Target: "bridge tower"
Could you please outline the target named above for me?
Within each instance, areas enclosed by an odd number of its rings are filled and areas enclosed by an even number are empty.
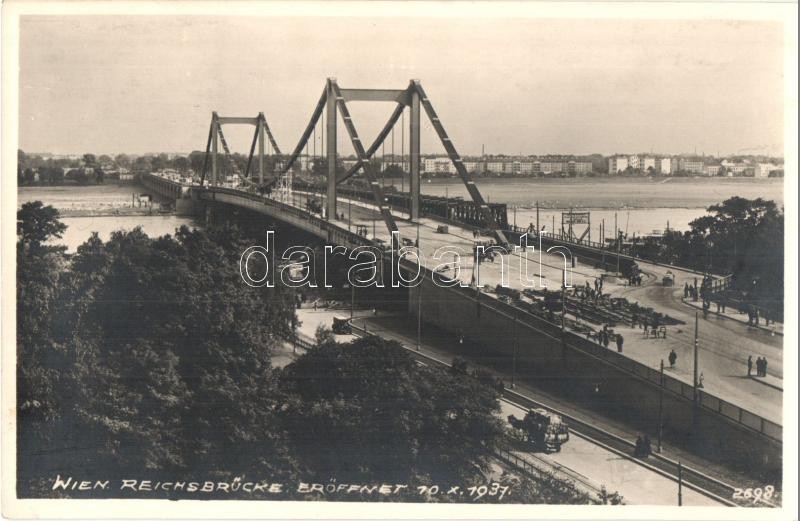
[[[287,182],[286,176],[306,146],[320,118],[325,113],[327,160],[325,218],[334,220],[337,215],[337,186],[358,172],[362,170],[373,193],[374,199],[390,234],[399,230],[370,161],[408,107],[410,114],[409,136],[410,140],[409,153],[410,194],[409,214],[411,222],[418,222],[423,213],[420,191],[421,181],[420,146],[421,116],[424,111],[473,201],[475,220],[492,232],[499,244],[509,244],[497,218],[470,177],[461,159],[425,92],[419,80],[411,80],[405,89],[366,89],[340,88],[335,78],[328,78],[324,89],[308,123],[296,147],[278,173],[265,183],[264,174],[264,149],[266,137],[279,158],[281,153],[262,112],[255,117],[223,117],[214,112],[210,126],[201,184],[205,181],[208,162],[211,161],[211,184],[215,186],[220,183],[218,151],[220,143],[229,163],[244,184],[262,190],[269,189],[280,181]],[[353,101],[384,102],[396,103],[395,109],[371,145],[366,150],[350,115],[347,103]],[[246,168],[243,174],[230,157],[230,151],[222,130],[225,124],[246,124],[256,126]],[[337,173],[337,123],[340,115],[357,157],[357,163],[347,171]],[[249,176],[256,145],[258,145],[258,184]]]
[[[495,236],[499,244],[507,244],[507,240],[488,204],[484,200],[475,183],[471,180],[462,160],[440,121],[419,80],[411,80],[405,89],[362,89],[340,88],[335,78],[328,78],[320,99],[300,140],[283,168],[284,173],[290,169],[301,153],[324,111],[327,118],[325,128],[328,134],[326,138],[327,150],[326,156],[328,167],[326,185],[326,217],[332,220],[337,214],[337,186],[362,169],[389,231],[397,231],[397,226],[387,204],[384,194],[371,165],[370,160],[383,143],[407,107],[410,113],[409,137],[410,217],[411,221],[418,221],[422,215],[422,209],[420,192],[421,172],[420,141],[421,115],[424,110],[455,168],[465,185],[475,205],[475,213],[481,216],[484,224]],[[347,103],[352,101],[387,102],[396,103],[395,109],[373,143],[366,150],[350,115]],[[346,172],[336,174],[337,146],[337,122],[340,115],[357,156],[357,163]]]
[[[281,152],[272,134],[263,112],[259,112],[256,117],[220,117],[215,110],[212,115],[200,184],[204,184],[207,173],[210,173],[209,185],[218,186],[222,180],[219,165],[219,147],[221,143],[223,151],[236,174],[245,184],[253,186],[263,186],[265,179],[265,145],[268,138],[276,156],[280,157]],[[243,174],[230,156],[230,149],[224,135],[222,126],[231,124],[252,125],[255,129],[245,172]],[[257,162],[258,182],[254,181],[250,174],[253,159],[257,145]]]

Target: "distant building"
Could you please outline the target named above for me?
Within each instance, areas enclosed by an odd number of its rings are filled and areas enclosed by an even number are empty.
[[[656,171],[656,157],[642,157],[639,161],[639,169],[645,172],[651,170]]]
[[[674,161],[668,157],[663,157],[656,160],[656,170],[663,175],[671,175],[673,171],[673,165]]]
[[[629,158],[626,156],[613,156],[608,159],[608,172],[612,175],[620,173],[626,170],[629,166]]]
[[[500,161],[488,161],[486,164],[486,171],[493,173],[503,173],[504,166],[504,162]]]
[[[719,164],[715,164],[711,163],[713,164],[706,164],[704,167],[704,171],[707,176],[717,176],[722,168],[724,168]]]
[[[705,174],[705,162],[703,158],[689,157],[683,157],[679,159],[679,170],[684,172],[696,174]]]
[[[771,163],[758,163],[753,166],[754,172],[754,177],[768,177],[770,173],[775,170],[779,170],[779,167]]]
[[[592,162],[582,161],[568,161],[567,164],[567,172],[572,175],[576,175],[587,174],[591,172],[593,167]]]
[[[431,174],[455,174],[456,172],[454,166],[449,158],[439,157],[432,158],[425,158],[423,162],[423,172]]]
[[[755,168],[751,165],[747,163],[743,162],[737,162],[725,160],[722,163],[731,174],[736,177],[746,177],[755,175]]]

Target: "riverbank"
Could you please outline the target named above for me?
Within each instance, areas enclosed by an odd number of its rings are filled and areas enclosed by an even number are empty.
[[[175,211],[167,211],[149,207],[118,207],[111,209],[107,208],[103,209],[61,209],[57,208],[61,217],[68,218],[97,217],[118,217],[141,216],[160,216],[173,215]]]

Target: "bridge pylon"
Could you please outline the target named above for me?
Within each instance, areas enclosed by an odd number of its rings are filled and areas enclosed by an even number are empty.
[[[475,205],[476,213],[482,217],[483,224],[494,234],[499,244],[509,244],[494,215],[475,184],[470,178],[461,158],[439,119],[419,80],[411,80],[405,89],[360,89],[339,87],[336,78],[328,78],[324,89],[308,124],[293,152],[284,166],[283,173],[288,172],[302,152],[324,111],[326,115],[327,172],[326,177],[326,218],[335,219],[337,212],[337,186],[359,171],[363,170],[389,232],[398,230],[370,161],[399,120],[407,107],[410,113],[409,137],[410,141],[409,153],[410,197],[409,214],[411,221],[417,222],[421,218],[422,210],[420,189],[421,183],[421,157],[420,153],[421,113],[425,112]],[[396,107],[372,144],[366,150],[350,115],[347,103],[352,101],[387,102],[395,103]],[[357,157],[357,163],[345,172],[337,173],[337,122],[340,114]]]

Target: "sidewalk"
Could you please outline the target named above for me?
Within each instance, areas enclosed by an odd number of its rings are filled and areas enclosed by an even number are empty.
[[[716,306],[712,303],[712,308],[709,312],[709,315],[714,315],[737,321],[742,324],[747,325],[747,315],[731,308],[727,308],[725,312],[716,312]],[[784,324],[776,322],[768,326],[760,325],[749,325],[748,327],[761,330],[776,335],[783,336],[784,332]],[[702,311],[702,303],[700,300],[696,302],[690,299],[682,298],[683,303],[687,305]]]

